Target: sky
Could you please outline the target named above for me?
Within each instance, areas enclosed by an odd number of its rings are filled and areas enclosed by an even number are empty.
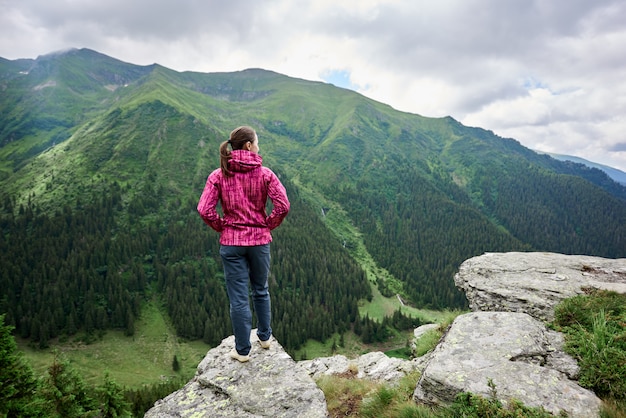
[[[70,48],[88,48],[132,64],[145,65],[156,63],[177,71],[219,72],[261,68],[302,79],[326,82],[353,90],[396,109],[429,117],[451,116],[465,125],[484,128],[538,151],[572,155],[626,171],[626,0],[203,0],[0,0],[0,57],[7,59],[31,58]]]

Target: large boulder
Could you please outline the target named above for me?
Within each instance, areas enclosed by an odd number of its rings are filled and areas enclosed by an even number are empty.
[[[250,336],[253,344],[249,362],[243,364],[227,356],[234,346],[234,335],[224,339],[219,346],[209,351],[198,367],[195,376],[181,389],[159,401],[145,414],[146,418],[187,417],[233,417],[242,418],[263,417],[324,418],[328,416],[326,401],[323,393],[307,373],[296,366],[295,362],[273,338],[271,348],[267,350],[260,348],[254,329]]]
[[[573,380],[578,370],[575,360],[562,352],[563,339],[559,333],[549,330],[539,321],[524,313],[492,312],[473,312],[457,317],[442,340],[432,353],[414,392],[414,400],[429,404],[450,404],[458,393],[469,392],[487,397],[495,396],[505,404],[515,398],[530,407],[541,407],[556,415],[563,411],[573,418],[598,417],[601,402],[592,392],[582,388]]]
[[[606,289],[626,294],[626,259],[610,259],[588,256],[532,252],[534,253],[509,252],[511,253],[489,253],[469,259],[462,263],[454,279],[456,286],[465,292],[471,311],[493,311],[524,312],[540,320],[551,321],[554,317],[554,307],[562,300],[583,293],[586,288]]]

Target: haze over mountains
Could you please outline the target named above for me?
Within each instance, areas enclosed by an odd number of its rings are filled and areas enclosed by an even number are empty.
[[[181,336],[217,341],[229,332],[228,327],[214,329],[207,325],[227,316],[227,302],[221,286],[217,236],[205,228],[194,209],[208,173],[218,165],[218,146],[233,128],[246,123],[257,129],[264,162],[283,178],[294,205],[283,227],[274,234],[272,284],[275,296],[276,335],[287,349],[296,348],[310,337],[321,339],[355,326],[359,301],[371,297],[370,284],[388,296],[399,294],[415,307],[442,309],[466,305],[452,278],[461,262],[481,253],[520,250],[594,255],[613,258],[626,257],[626,189],[597,168],[561,161],[529,150],[513,139],[501,138],[484,129],[466,127],[451,118],[430,118],[400,112],[348,90],[256,69],[230,73],[180,73],[157,65],[135,66],[84,48],[43,56],[33,60],[0,60],[0,201],[2,205],[2,266],[9,266],[1,279],[0,309],[23,336],[40,340],[86,328],[126,327],[132,334],[132,319],[141,311],[141,299],[154,292],[163,299]],[[45,291],[59,296],[55,309],[42,305]],[[12,299],[29,292],[33,297]]]

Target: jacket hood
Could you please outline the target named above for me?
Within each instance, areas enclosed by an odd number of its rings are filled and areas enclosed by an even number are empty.
[[[231,158],[228,163],[229,170],[236,172],[248,172],[254,170],[262,165],[262,157],[258,154],[245,150],[232,150],[231,153]]]

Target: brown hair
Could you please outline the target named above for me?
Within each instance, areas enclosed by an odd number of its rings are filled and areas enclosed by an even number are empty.
[[[232,172],[228,169],[228,162],[231,158],[231,152],[228,148],[229,143],[233,151],[243,149],[243,148],[247,142],[254,142],[256,134],[255,130],[248,126],[240,126],[232,131],[230,134],[229,140],[222,142],[220,146],[220,166],[223,174],[227,176],[233,176]]]

